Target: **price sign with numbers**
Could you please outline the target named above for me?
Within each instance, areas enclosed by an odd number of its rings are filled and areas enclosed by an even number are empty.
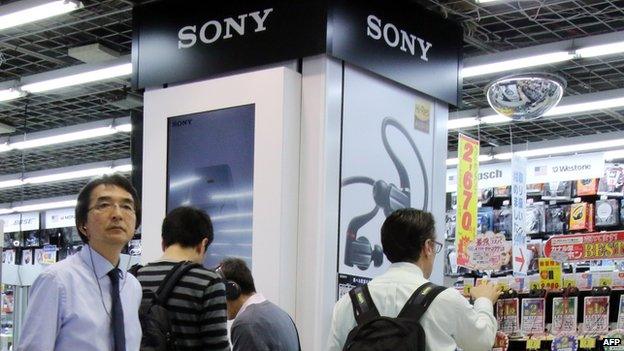
[[[458,145],[458,160],[457,209],[456,241],[457,253],[457,264],[460,266],[471,268],[468,250],[468,246],[474,242],[477,229],[477,197],[479,142],[460,133]]]

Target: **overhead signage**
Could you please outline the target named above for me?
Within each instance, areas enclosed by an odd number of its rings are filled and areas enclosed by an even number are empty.
[[[550,257],[559,262],[566,262],[611,259],[620,259],[624,258],[624,231],[613,231],[609,232],[578,234],[573,234],[554,236],[547,241],[544,247],[544,253],[546,257]]]
[[[463,41],[462,30],[457,24],[406,0],[389,1],[377,0],[350,1],[346,0],[319,1],[256,0],[221,2],[164,0],[137,5],[133,11],[134,34],[132,55],[133,69],[133,84],[137,89],[210,78],[223,73],[326,53],[453,105],[457,105],[460,60]]]
[[[71,207],[73,208],[68,208],[48,210],[45,213],[45,229],[50,229],[70,227],[75,227],[75,208]]]
[[[4,215],[0,216],[0,220],[4,221],[4,233],[20,232],[21,231],[37,230],[40,229],[40,225],[39,212],[29,212],[27,213],[20,213]]]
[[[512,262],[513,272],[523,274],[527,273],[529,263],[527,254],[525,216],[526,194],[526,172],[527,162],[526,158],[515,156],[512,159],[511,169],[512,169],[512,192],[511,196],[512,204],[512,254],[513,258]]]
[[[581,155],[532,159],[527,161],[526,183],[531,184],[557,182],[571,180],[599,178],[603,176],[605,162],[603,153],[591,153]],[[501,162],[497,163],[480,165],[478,188],[481,189],[498,187],[511,185],[512,181],[511,166],[509,162]],[[456,191],[457,185],[457,168],[447,168],[446,187],[446,192],[452,192]]]
[[[458,266],[469,267],[470,263],[468,248],[471,243],[475,240],[477,223],[477,184],[476,177],[479,165],[478,161],[479,149],[479,142],[462,134],[459,134],[458,155],[459,161],[458,165],[460,181],[458,185],[458,193],[457,219],[455,244],[457,248],[457,262]]]

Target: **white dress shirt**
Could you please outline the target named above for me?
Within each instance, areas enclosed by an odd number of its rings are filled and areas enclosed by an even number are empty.
[[[491,301],[486,298],[476,299],[473,307],[456,289],[450,288],[439,294],[421,319],[421,324],[426,334],[427,351],[453,351],[458,347],[466,351],[482,351],[491,350],[494,343],[497,329],[497,322],[493,314],[493,306]],[[402,309],[409,298],[416,289],[427,281],[419,267],[410,263],[403,262],[392,264],[387,272],[369,282],[369,289],[373,300],[381,316],[396,317]],[[351,302],[349,294],[345,294],[335,305],[327,349],[331,351],[340,351],[346,341],[347,335],[356,325]]]

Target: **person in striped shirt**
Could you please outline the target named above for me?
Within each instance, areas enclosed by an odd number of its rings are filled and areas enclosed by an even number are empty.
[[[180,351],[207,350],[230,350],[227,332],[227,318],[225,286],[219,275],[202,267],[193,268],[183,276],[173,291],[166,305],[170,316],[176,345]],[[156,291],[166,275],[178,262],[187,261],[202,263],[206,251],[214,237],[212,224],[208,215],[202,210],[190,207],[180,207],[171,211],[164,220],[162,226],[162,239],[163,255],[159,260],[152,262],[138,270],[137,277],[143,288]]]

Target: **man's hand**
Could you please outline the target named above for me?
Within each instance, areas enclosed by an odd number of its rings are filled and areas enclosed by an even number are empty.
[[[490,300],[494,304],[498,299],[501,293],[500,287],[494,284],[487,282],[482,281],[481,284],[470,289],[471,297],[475,300],[481,297],[484,297]]]

